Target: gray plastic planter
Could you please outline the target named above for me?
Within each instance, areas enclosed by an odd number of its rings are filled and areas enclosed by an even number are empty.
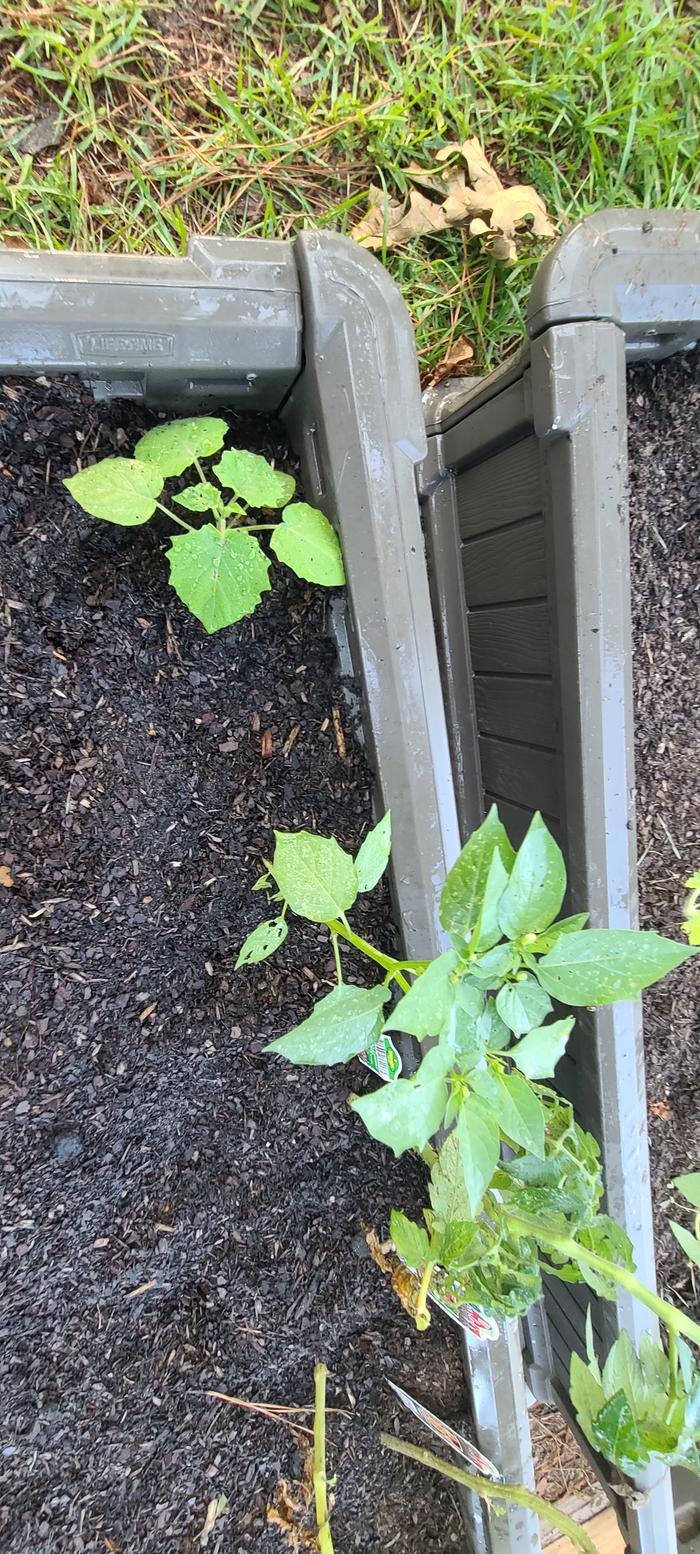
[[[513,360],[476,386],[448,385],[426,399],[430,449],[420,477],[462,832],[467,833],[493,798],[516,843],[522,837],[534,807],[543,809],[567,856],[571,910],[589,909],[596,925],[633,926],[637,916],[627,497],[626,366],[632,360],[682,351],[700,338],[700,217],[683,213],[611,211],[582,222],[558,243],[536,274],[528,310],[528,340]],[[653,1284],[654,1269],[640,1005],[628,1003],[585,1016],[556,1080],[602,1145],[610,1212],[628,1229],[642,1278]],[[570,1350],[581,1349],[587,1292],[553,1280],[541,1310],[526,1324],[526,1371],[533,1392],[544,1399],[554,1394],[566,1411]],[[614,1497],[630,1548],[637,1554],[670,1554],[676,1543],[669,1477],[657,1473],[643,1483],[648,1496],[638,1508]],[[646,1322],[644,1310],[622,1295],[617,1305],[594,1301],[594,1327],[605,1349],[623,1324],[634,1336]],[[676,1488],[683,1549],[700,1550],[700,1486],[686,1474]]]

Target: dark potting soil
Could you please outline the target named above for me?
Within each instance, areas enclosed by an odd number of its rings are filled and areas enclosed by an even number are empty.
[[[3,1220],[0,1379],[4,1421],[0,1533],[3,1554],[94,1550],[136,1554],[198,1549],[210,1501],[228,1498],[207,1547],[270,1554],[286,1545],[265,1514],[279,1478],[297,1478],[303,1458],[287,1426],[207,1397],[208,1389],[278,1406],[312,1402],[314,1361],[326,1359],[330,1373],[329,1471],[336,1475],[335,1549],[440,1554],[459,1543],[460,1517],[452,1489],[379,1448],[379,1428],[415,1430],[384,1383],[389,1374],[448,1418],[460,1418],[464,1404],[456,1330],[440,1319],[419,1337],[368,1252],[364,1230],[386,1234],[391,1206],[417,1211],[425,1200],[424,1169],[414,1160],[395,1161],[367,1136],[346,1105],[349,1089],[372,1083],[361,1068],[305,1071],[261,1052],[266,1042],[307,1015],[333,975],[326,932],[296,920],[276,961],[233,975],[236,947],[265,912],[265,899],[250,893],[275,828],[317,828],[354,849],[371,822],[370,779],[325,628],[327,597],[276,568],[274,587],[252,619],[210,638],[169,590],[164,550],[167,522],[122,531],[80,513],[60,483],[81,458],[128,451],[152,416],[128,403],[98,408],[79,384],[15,381],[0,387],[0,575],[2,580],[0,902],[4,983],[2,1129]],[[389,898],[379,892],[354,913],[359,930],[391,946]],[[261,430],[248,426],[233,438],[260,447]]]
[[[629,372],[629,436],[638,838],[641,925],[679,939],[684,880],[700,866],[700,807],[697,800],[700,771],[700,350],[659,363],[639,365]],[[689,1221],[670,1185],[677,1173],[700,1169],[700,966],[696,959],[644,994],[645,1049],[659,1279],[666,1293],[699,1310],[687,1262],[668,1228],[669,1216]]]

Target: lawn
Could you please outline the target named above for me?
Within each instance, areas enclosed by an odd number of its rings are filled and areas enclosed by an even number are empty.
[[[503,179],[534,184],[558,226],[609,204],[698,206],[697,133],[700,37],[698,17],[664,0],[608,0],[465,4],[460,0],[378,0],[362,5],[352,0],[185,0],[174,6],[129,0],[6,0],[0,23],[0,239],[18,245],[181,254],[191,233],[286,237],[305,225],[349,230],[365,211],[371,182],[398,198],[410,187],[404,170],[412,163],[430,167],[443,144],[478,135]],[[412,311],[423,367],[439,361],[457,336],[474,341],[478,366],[492,366],[522,333],[525,297],[543,246],[525,233],[516,264],[504,265],[461,229],[411,243],[384,256]]]

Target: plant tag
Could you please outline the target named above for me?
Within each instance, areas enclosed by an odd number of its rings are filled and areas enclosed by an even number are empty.
[[[464,1303],[459,1305],[446,1294],[440,1297],[429,1292],[429,1299],[452,1319],[467,1333],[482,1340],[494,1341],[500,1337],[499,1325],[496,1320],[473,1305]]]
[[[389,1379],[388,1384],[396,1394],[407,1409],[424,1425],[447,1445],[469,1463],[478,1473],[497,1481],[502,1481],[502,1476],[493,1463],[464,1437],[429,1410],[420,1404],[394,1382]]]
[[[389,1082],[395,1079],[400,1075],[402,1067],[402,1060],[389,1035],[384,1035],[374,1046],[358,1054],[360,1061],[374,1073],[384,1080]]]

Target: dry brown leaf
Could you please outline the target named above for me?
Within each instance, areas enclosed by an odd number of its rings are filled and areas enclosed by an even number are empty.
[[[313,1448],[305,1454],[301,1481],[291,1483],[285,1479],[280,1479],[276,1485],[266,1514],[268,1522],[278,1528],[294,1552],[308,1548],[317,1549],[315,1530],[309,1525],[314,1497],[313,1482]]]
[[[0,885],[10,889],[14,884],[14,879],[8,867],[6,866],[0,866]]]
[[[428,376],[426,386],[434,386],[449,377],[459,377],[468,375],[474,358],[474,345],[465,337],[460,337],[455,341],[442,359]]]
[[[417,1301],[420,1289],[420,1280],[416,1274],[410,1270],[392,1253],[387,1257],[373,1229],[366,1233],[365,1238],[373,1259],[382,1272],[390,1275],[392,1287],[401,1304],[411,1317],[415,1317]]]
[[[371,185],[370,194],[370,204],[367,214],[352,230],[351,234],[357,242],[370,249],[392,248],[400,246],[414,238],[445,230],[448,223],[443,207],[414,189],[410,191],[407,209],[402,203],[387,199],[384,191]]]
[[[391,1274],[393,1270],[393,1265],[389,1258],[386,1256],[375,1231],[371,1229],[366,1233],[365,1238],[373,1260],[384,1273]]]
[[[658,1100],[650,1102],[650,1109],[653,1115],[664,1121],[669,1121],[672,1115],[672,1111],[666,1102],[662,1100]]]
[[[407,175],[424,189],[443,195],[439,208],[446,226],[468,224],[470,236],[483,237],[490,252],[511,263],[517,256],[516,237],[527,221],[531,221],[531,230],[536,237],[551,238],[556,234],[542,198],[532,186],[516,184],[507,188],[490,162],[479,140],[473,137],[460,144],[447,144],[436,154],[436,169],[420,169],[414,165],[405,170]],[[413,191],[412,198],[420,199],[421,235],[430,230],[444,230],[435,220],[436,203]],[[403,230],[402,224],[410,221],[411,206],[407,212],[392,201],[391,229]],[[417,233],[409,230],[402,241]],[[429,217],[424,208],[432,205],[432,212]]]

